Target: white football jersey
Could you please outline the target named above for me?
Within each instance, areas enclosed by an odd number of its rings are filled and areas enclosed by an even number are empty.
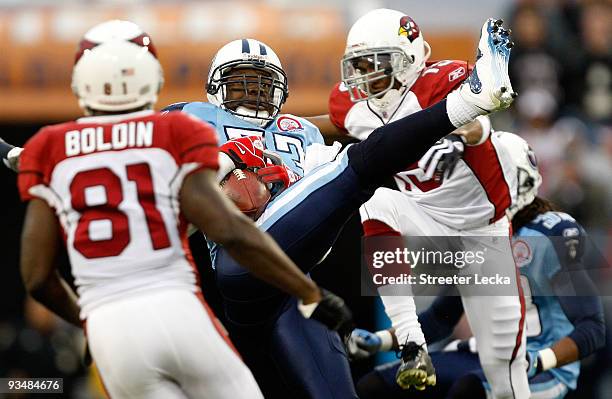
[[[212,128],[189,116],[178,112],[161,115],[149,111],[122,115],[82,118],[76,121],[44,128],[27,143],[21,157],[19,185],[22,198],[26,200],[36,197],[44,200],[55,210],[62,228],[81,307],[81,318],[85,319],[92,309],[104,303],[147,290],[174,288],[198,291],[197,277],[186,241],[187,222],[181,214],[178,196],[184,178],[189,174],[204,168],[216,169],[218,161],[216,137]]]

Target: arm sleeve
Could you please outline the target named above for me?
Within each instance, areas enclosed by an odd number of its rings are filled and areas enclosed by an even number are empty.
[[[416,95],[421,107],[426,108],[444,99],[467,78],[469,71],[467,63],[463,61],[442,60],[437,62],[430,64],[423,70],[419,78],[411,88],[410,90]]]
[[[584,267],[583,262],[587,238],[586,232],[580,225],[574,222],[563,221],[553,238],[553,244],[549,249],[558,260],[559,267],[550,278],[552,288],[567,318],[574,326],[574,330],[568,335],[577,345],[581,360],[605,345],[605,324],[602,304],[595,287]]]
[[[601,301],[592,282],[587,274],[584,270],[571,271],[571,277],[566,273],[560,273],[553,277],[551,283],[554,291],[568,320],[574,325],[574,330],[568,335],[576,344],[579,350],[580,359],[588,356],[597,350],[603,347],[605,343],[605,325],[603,309]],[[581,295],[579,296],[568,295],[568,290],[579,290]],[[585,295],[590,291],[592,295]]]
[[[331,122],[340,130],[346,131],[345,120],[348,112],[352,107],[354,105],[350,98],[348,90],[342,89],[343,85],[339,83],[335,85],[330,94],[328,102],[328,111]]]
[[[437,297],[429,308],[423,312],[419,314],[419,320],[423,332],[428,343],[430,344],[444,339],[451,335],[456,325],[463,314],[463,308],[460,296],[455,293],[450,292],[445,295]]]
[[[318,127],[311,123],[307,120],[303,118],[295,117],[304,126],[306,141],[304,144],[304,149],[313,144],[317,143],[321,144],[325,144],[324,138],[320,131]]]

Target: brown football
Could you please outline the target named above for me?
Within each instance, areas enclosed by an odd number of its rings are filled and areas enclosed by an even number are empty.
[[[261,213],[270,199],[271,195],[265,184],[259,178],[257,174],[250,170],[233,169],[220,184],[223,192],[230,198],[243,213],[255,220]]]

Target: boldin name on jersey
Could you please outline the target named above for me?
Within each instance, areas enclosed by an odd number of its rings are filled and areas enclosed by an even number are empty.
[[[124,149],[130,147],[150,147],[153,143],[153,137],[154,123],[151,121],[130,121],[107,126],[87,127],[80,130],[71,130],[66,132],[65,137],[65,153],[67,157],[92,153],[97,151],[118,150]],[[110,131],[110,135],[105,134],[105,129]]]

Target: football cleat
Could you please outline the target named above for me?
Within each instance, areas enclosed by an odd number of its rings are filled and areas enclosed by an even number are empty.
[[[460,87],[459,94],[465,101],[479,109],[484,113],[488,113],[509,107],[517,95],[512,88],[508,73],[508,65],[511,49],[514,44],[511,39],[510,31],[503,28],[503,20],[489,18],[482,28],[479,42],[476,62],[472,72],[464,84]]]
[[[413,386],[418,390],[423,390],[428,386],[432,386],[436,384],[436,374],[430,357],[423,345],[419,345],[411,340],[401,347],[401,363],[396,374],[396,383],[403,389],[408,389]]]

